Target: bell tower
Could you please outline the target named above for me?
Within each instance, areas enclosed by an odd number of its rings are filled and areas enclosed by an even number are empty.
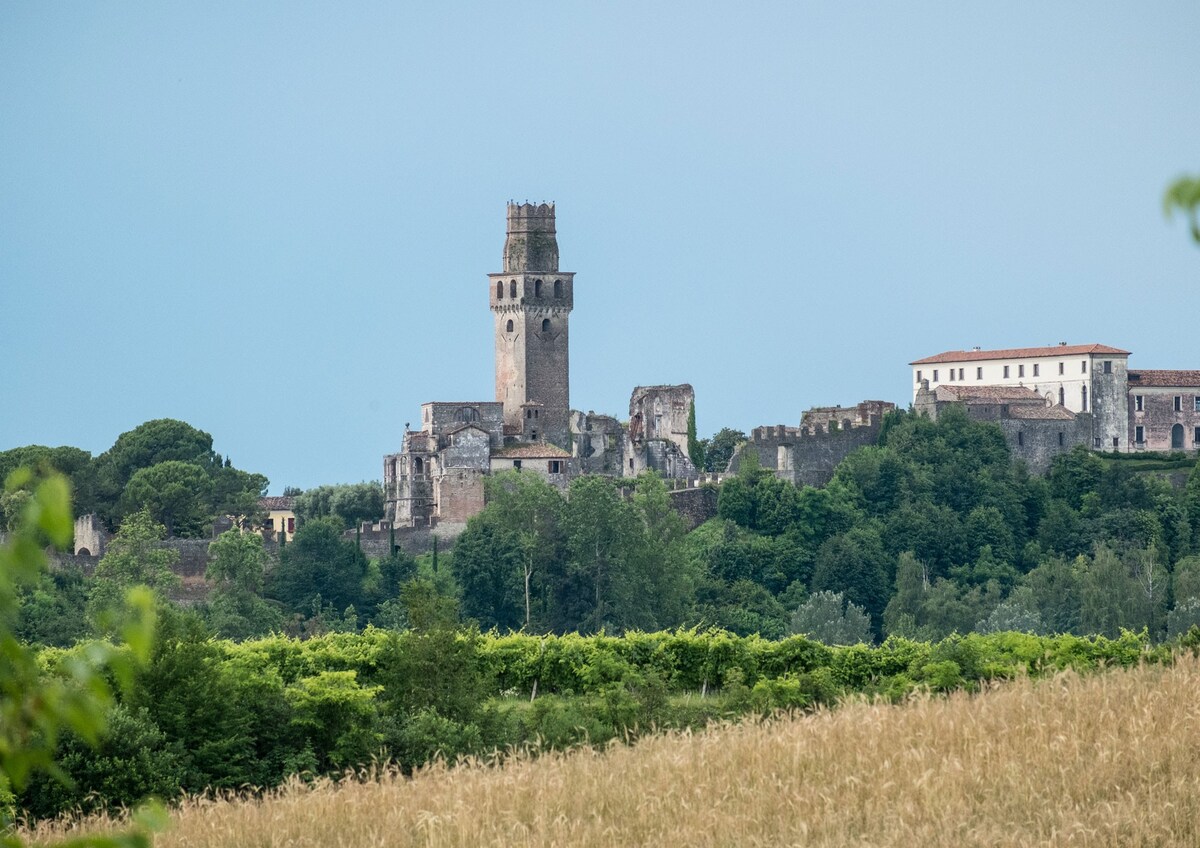
[[[573,305],[573,273],[559,271],[554,204],[510,204],[507,209],[507,231],[503,256],[503,272],[489,274],[490,304],[495,323],[495,363],[496,401],[503,404],[506,437],[535,441],[544,440],[568,450],[569,382],[568,321]]]

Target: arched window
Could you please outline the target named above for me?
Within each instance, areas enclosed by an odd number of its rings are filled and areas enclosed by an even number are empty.
[[[413,470],[415,475],[420,475],[424,473],[424,466],[423,461],[420,457],[416,457],[413,461]]]
[[[555,280],[554,285],[554,297],[559,298],[563,297],[563,285],[561,280]]]
[[[498,299],[502,299],[504,297],[503,288],[503,281],[498,281],[496,285],[496,295]]]
[[[1177,423],[1173,425],[1171,433],[1171,448],[1174,450],[1182,450],[1184,447],[1184,429],[1181,423]]]
[[[507,321],[506,331],[510,333],[513,332],[514,327],[514,323],[511,319]]]
[[[549,319],[543,319],[542,324],[542,331],[547,333],[550,329],[551,323]]]
[[[542,282],[539,278],[539,280],[535,280],[535,297],[540,298],[542,295]]]
[[[510,280],[510,297],[517,297],[517,285],[515,280]]]
[[[469,407],[460,407],[456,413],[456,421],[459,423],[474,423],[480,420],[479,412],[475,408]]]

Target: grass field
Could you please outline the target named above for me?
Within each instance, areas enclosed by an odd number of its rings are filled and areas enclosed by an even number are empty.
[[[292,784],[258,799],[192,800],[173,811],[171,829],[155,839],[156,846],[611,846],[615,845],[770,846],[1189,846],[1200,845],[1200,662],[1187,656],[1171,667],[1146,667],[1079,677],[1072,672],[1038,682],[1018,680],[973,696],[922,697],[897,706],[856,702],[817,714],[643,738],[634,745],[509,760],[502,765],[472,764],[432,767],[410,779],[394,774],[340,784]],[[101,818],[46,826],[29,837],[39,840],[107,830],[113,822]]]

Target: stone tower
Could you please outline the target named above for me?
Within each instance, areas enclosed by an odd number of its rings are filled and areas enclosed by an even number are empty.
[[[508,204],[502,273],[489,274],[490,302],[495,321],[495,355],[496,401],[503,404],[505,437],[530,441],[543,440],[568,449],[569,384],[568,319],[573,306],[573,273],[559,273],[554,204]]]

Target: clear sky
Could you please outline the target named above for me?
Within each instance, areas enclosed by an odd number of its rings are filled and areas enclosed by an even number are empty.
[[[177,417],[213,434],[217,451],[271,479],[271,489],[376,478],[423,401],[493,398],[493,343],[485,274],[499,271],[507,200],[556,201],[562,270],[577,272],[571,331],[572,406],[626,416],[632,386],[692,382],[700,432],[798,421],[803,408],[874,398],[909,402],[910,360],[949,349],[1100,342],[1133,350],[1132,368],[1199,368],[1200,250],[1161,211],[1162,190],[1174,176],[1200,168],[1200,2],[1157,3],[700,3],[592,2],[502,3],[5,3],[0,18],[0,449],[35,443],[104,451],[119,434],[150,418]]]

